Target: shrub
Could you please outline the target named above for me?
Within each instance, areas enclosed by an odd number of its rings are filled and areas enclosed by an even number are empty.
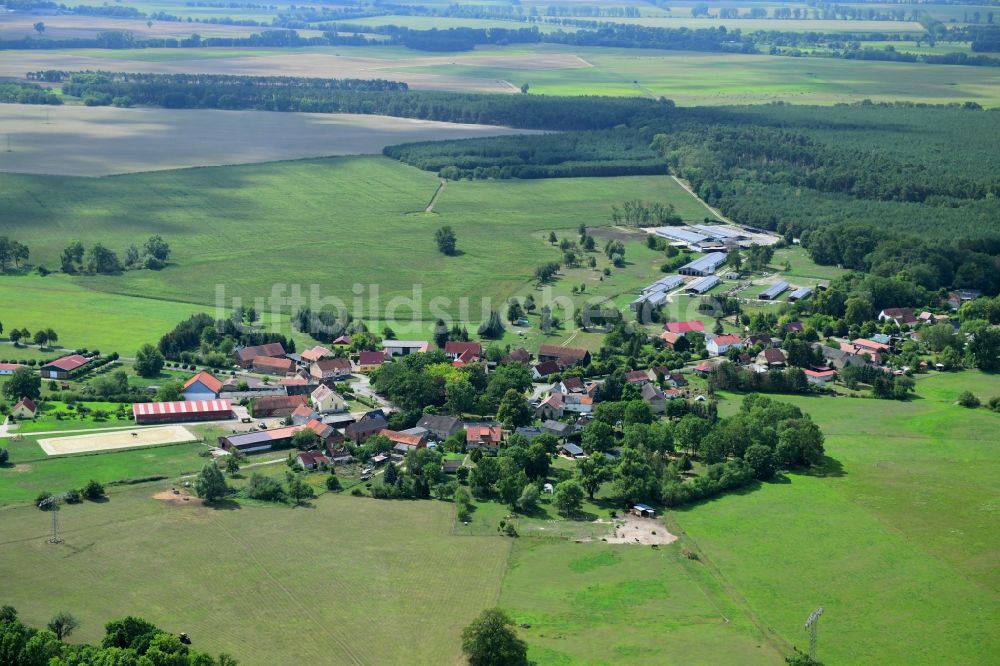
[[[958,404],[967,408],[976,408],[980,406],[980,400],[974,394],[969,391],[963,391],[958,398]]]
[[[360,497],[364,495],[363,491],[359,488],[356,487],[351,490],[351,495],[356,497]]]
[[[84,487],[82,490],[82,496],[89,500],[94,501],[101,499],[105,494],[105,490],[102,484],[94,480],[90,480]]]
[[[342,489],[342,485],[339,478],[334,474],[332,474],[326,478],[325,483],[327,490],[332,491],[338,491]]]
[[[0,448],[0,466],[4,465],[8,462],[9,458],[9,451],[5,448]]]
[[[70,489],[64,496],[65,502],[69,504],[76,504],[80,503],[84,500],[80,491],[75,489]]]
[[[987,405],[990,410],[996,412],[1000,412],[1000,396],[994,396],[988,401]]]
[[[246,497],[263,501],[279,502],[285,500],[285,494],[284,490],[278,482],[272,478],[255,473],[251,477],[245,490]]]
[[[35,505],[37,506],[53,497],[51,493],[46,491],[43,491],[37,495],[34,501]],[[47,510],[47,508],[38,507],[44,509],[42,510]]]

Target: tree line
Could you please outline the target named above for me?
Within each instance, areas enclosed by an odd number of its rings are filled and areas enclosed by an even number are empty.
[[[87,250],[81,241],[74,241],[64,249],[60,257],[60,268],[62,272],[70,274],[85,273],[93,275],[98,274],[118,274],[124,270],[144,268],[158,270],[164,267],[171,252],[169,244],[158,235],[154,235],[145,241],[141,250],[134,242],[127,247],[121,259],[116,252],[97,242]]]

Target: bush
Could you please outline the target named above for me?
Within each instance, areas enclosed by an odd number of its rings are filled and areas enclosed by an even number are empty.
[[[351,494],[352,496],[359,497],[364,496],[364,495],[363,491],[359,488],[358,489],[357,487],[352,489]]]
[[[1000,396],[994,396],[988,401],[987,405],[990,410],[996,412],[1000,412]]]
[[[0,466],[4,465],[8,462],[9,458],[9,451],[5,448],[0,448]]]
[[[43,491],[37,495],[34,501],[35,505],[37,506],[53,497],[51,493],[46,491]],[[47,507],[38,507],[44,509],[42,510],[47,510]]]
[[[981,403],[979,399],[974,394],[969,391],[963,391],[958,398],[958,404],[967,408],[978,408]]]
[[[284,501],[285,497],[285,491],[278,482],[272,478],[255,473],[251,477],[244,492],[246,497],[263,501],[277,502]]]
[[[105,490],[102,484],[94,480],[90,480],[84,487],[82,490],[82,494],[86,499],[94,501],[101,499],[105,494]]]
[[[343,488],[339,478],[334,474],[332,474],[326,478],[325,483],[326,488],[330,491],[339,491]]]
[[[69,504],[78,504],[84,500],[80,491],[75,489],[70,489],[64,496],[65,502]]]

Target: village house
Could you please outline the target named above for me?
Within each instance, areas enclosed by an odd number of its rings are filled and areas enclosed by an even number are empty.
[[[563,394],[554,391],[547,396],[538,406],[535,410],[535,417],[541,419],[557,419],[562,417],[564,413],[564,398]]]
[[[314,432],[323,446],[330,452],[331,452],[344,442],[345,437],[332,426],[316,419],[311,419],[305,423],[306,427]]]
[[[406,356],[412,353],[423,353],[429,351],[430,345],[428,341],[413,341],[385,340],[382,344],[383,352],[389,357],[401,357]]]
[[[544,380],[551,376],[559,373],[561,369],[555,361],[547,361],[536,364],[532,369],[533,380]]]
[[[366,374],[373,372],[381,367],[387,360],[387,356],[385,352],[379,351],[363,351],[359,353],[357,365],[359,372]]]
[[[0,376],[11,375],[18,369],[24,367],[28,367],[21,364],[15,363],[0,363]]]
[[[547,361],[554,361],[562,368],[569,367],[575,365],[588,365],[591,361],[591,357],[589,351],[583,349],[566,347],[551,345],[542,345],[539,350],[538,355],[538,359],[540,363]]]
[[[897,326],[901,327],[905,325],[912,325],[918,323],[918,320],[914,314],[912,308],[905,307],[903,308],[893,308],[883,309],[879,314],[877,319],[881,322],[891,321]]]
[[[662,414],[666,409],[666,402],[667,398],[662,390],[654,384],[648,383],[642,386],[641,395],[643,400],[647,403],[654,414]]]
[[[293,425],[303,425],[318,418],[319,416],[308,404],[303,404],[296,407],[293,411],[290,416]]]
[[[344,434],[346,438],[357,444],[360,444],[372,436],[379,433],[387,427],[387,420],[382,416],[377,416],[372,418],[368,418],[349,424],[345,429]]]
[[[241,368],[248,369],[252,367],[254,359],[261,357],[283,358],[286,353],[281,343],[275,342],[262,345],[239,348],[234,353],[236,362]]]
[[[788,333],[801,333],[804,331],[804,327],[802,323],[798,321],[793,321],[788,323],[784,327],[784,331]]]
[[[688,386],[688,380],[681,374],[677,372],[668,374],[665,378],[666,383],[671,387],[675,388],[679,388]]]
[[[544,433],[552,435],[560,439],[564,439],[574,434],[575,430],[574,425],[552,419],[548,420],[544,421],[541,427]]]
[[[300,353],[300,359],[304,365],[309,365],[328,357],[333,356],[333,352],[325,346],[315,346]]]
[[[710,355],[717,356],[723,355],[733,348],[741,349],[743,345],[741,338],[736,335],[728,334],[730,335],[718,335],[710,337],[706,344],[706,348]]]
[[[36,416],[38,409],[34,401],[30,398],[26,397],[22,397],[13,407],[10,414],[13,418],[25,420],[32,419]]]
[[[219,447],[231,452],[235,450],[245,454],[257,453],[271,450],[273,448],[281,448],[290,446],[295,433],[299,432],[305,426],[290,426],[272,429],[218,437]]]
[[[835,369],[841,370],[845,367],[850,366],[862,367],[870,364],[869,360],[855,353],[846,351],[840,348],[834,348],[818,343],[814,343],[813,348],[819,348],[825,362]]]
[[[825,388],[826,383],[831,380],[836,376],[836,372],[831,369],[822,370],[804,369],[804,373],[808,382]]]
[[[332,341],[331,346],[342,349],[351,347],[352,343],[352,338],[347,335],[341,335]]]
[[[783,367],[786,365],[787,361],[785,354],[781,349],[773,348],[766,348],[756,358],[757,362],[768,367]]]
[[[345,358],[332,358],[320,360],[311,364],[309,370],[310,376],[319,381],[324,382],[335,382],[350,378],[352,370],[350,361]]]
[[[75,371],[87,365],[92,360],[79,354],[73,354],[58,359],[49,363],[40,366],[40,373],[42,378],[49,379],[69,379],[71,374]]]
[[[664,346],[673,351],[680,352],[687,351],[691,345],[682,333],[676,333],[669,331],[663,331],[659,337],[664,341]]]
[[[290,395],[309,394],[318,385],[318,381],[314,379],[302,370],[299,370],[296,374],[280,378],[275,383],[275,385],[285,390],[286,394]]]
[[[411,450],[426,448],[426,438],[422,435],[384,429],[379,434],[388,438],[394,444],[394,451],[405,455]]]
[[[669,332],[683,335],[684,333],[691,332],[704,333],[705,329],[703,322],[696,320],[687,320],[689,321],[668,322],[664,324],[664,329]]]
[[[502,362],[503,364],[515,363],[530,364],[532,356],[525,348],[518,348],[503,357]]]
[[[502,443],[503,437],[503,432],[501,426],[492,424],[470,424],[466,426],[466,450],[481,449],[487,451],[498,451]]]
[[[321,467],[325,465],[329,467],[330,461],[323,453],[313,451],[299,453],[296,458],[296,461],[301,468],[307,470],[313,470]]]
[[[558,382],[553,385],[553,391],[565,395],[573,393],[583,393],[586,391],[586,387],[581,377],[567,377]]]
[[[696,364],[693,369],[695,373],[700,376],[707,376],[714,368],[713,364],[706,360],[703,360]]]
[[[447,341],[443,350],[446,355],[459,365],[470,363],[479,362],[482,357],[482,346],[477,342]]]
[[[438,441],[443,441],[462,430],[462,421],[458,418],[453,416],[424,414],[418,421],[416,426],[425,429],[434,440]]]
[[[648,370],[633,370],[625,374],[625,379],[628,384],[636,386],[642,386],[652,381]]]
[[[202,371],[189,378],[182,387],[182,393],[185,400],[198,400],[215,399],[219,398],[223,386],[222,382],[207,371]]]
[[[252,411],[253,417],[281,417],[290,416],[299,406],[307,405],[308,399],[308,395],[301,395],[289,396],[264,396],[253,399]]]
[[[593,409],[594,400],[590,394],[582,393],[571,393],[563,396],[563,407],[565,412],[571,412],[583,414],[589,414]]]
[[[295,373],[296,367],[294,361],[288,358],[282,358],[263,356],[257,356],[251,360],[251,370],[259,374],[282,376]]]
[[[319,385],[310,395],[315,410],[321,414],[343,412],[347,410],[347,403],[341,396],[326,385]]]
[[[964,303],[975,299],[981,297],[981,292],[973,289],[959,289],[948,293],[946,301],[950,309],[957,310]]]
[[[464,460],[460,458],[449,458],[442,461],[441,472],[447,474],[454,474],[463,466]]]

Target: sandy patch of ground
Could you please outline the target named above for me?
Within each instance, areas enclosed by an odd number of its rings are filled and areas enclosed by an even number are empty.
[[[615,519],[613,534],[605,539],[609,543],[643,545],[663,545],[672,543],[679,538],[669,532],[659,520],[629,515]]]
[[[23,473],[31,471],[32,467],[31,465],[20,463],[22,464],[16,464],[12,467],[14,472]]]
[[[169,490],[164,491],[154,494],[153,498],[172,506],[204,506],[203,500],[193,496],[185,490],[176,488],[176,492]]]
[[[182,426],[173,425],[150,428],[138,428],[133,431],[104,432],[66,437],[38,439],[38,443],[48,455],[58,455],[129,448],[198,441],[200,439]]]
[[[530,133],[502,127],[438,122],[415,119],[349,114],[316,114],[251,111],[190,110],[69,106],[52,107],[8,104],[0,106],[0,126],[10,139],[11,152],[0,152],[0,171],[10,172],[81,176],[98,176],[145,171],[228,164],[241,164],[338,155],[380,154],[386,145],[410,142]]]

